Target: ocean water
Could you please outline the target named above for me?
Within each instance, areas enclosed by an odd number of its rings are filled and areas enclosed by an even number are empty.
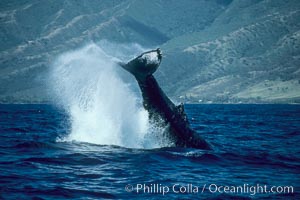
[[[148,139],[146,135],[130,134],[138,131],[128,125],[115,135],[108,137],[110,131],[116,131],[111,128],[103,132],[99,129],[82,129],[78,138],[78,122],[69,111],[63,108],[51,105],[0,105],[0,199],[153,199],[300,199],[300,105],[185,105],[186,112],[193,128],[200,134],[212,145],[213,149],[208,151],[173,147],[165,147],[158,137],[159,130],[155,133],[156,137],[151,138],[152,145],[134,145],[138,141]],[[113,137],[122,137],[122,140],[112,140]],[[97,131],[92,134],[88,131]],[[99,118],[99,124],[103,124]],[[112,126],[118,127],[118,123]]]

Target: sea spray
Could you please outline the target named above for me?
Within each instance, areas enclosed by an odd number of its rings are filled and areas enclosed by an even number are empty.
[[[150,126],[148,120],[148,114],[139,103],[141,100],[120,77],[117,71],[118,67],[115,61],[120,61],[119,58],[124,59],[140,52],[142,48],[138,45],[119,45],[118,49],[116,44],[105,42],[101,42],[101,46],[94,44],[90,44],[80,49],[62,54],[53,63],[51,70],[49,82],[53,91],[57,103],[63,106],[69,115],[71,124],[71,129],[69,134],[62,139],[64,141],[75,141],[109,145],[115,145],[133,148],[155,148],[168,145],[166,138],[157,136],[163,131],[161,128]],[[120,57],[116,59],[115,55]],[[101,48],[104,44],[105,48]]]
[[[129,147],[140,147],[142,139],[147,131],[147,115],[146,111],[138,107],[136,97],[116,74],[114,58],[109,56],[98,46],[94,44],[90,44],[80,49],[60,55],[54,63],[52,67],[51,76],[53,87],[59,103],[64,107],[70,116],[71,126],[71,133],[64,139],[91,143],[117,145]]]

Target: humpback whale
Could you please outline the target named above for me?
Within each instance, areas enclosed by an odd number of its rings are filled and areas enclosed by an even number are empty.
[[[160,48],[155,50],[147,51],[138,56],[127,63],[119,63],[120,66],[132,74],[136,79],[141,91],[143,99],[143,104],[144,108],[148,111],[150,120],[162,120],[165,125],[168,125],[169,128],[168,133],[171,139],[177,147],[182,147],[202,149],[211,149],[211,146],[197,133],[190,126],[189,122],[185,113],[183,104],[176,106],[174,104],[166,95],[160,87],[157,82],[153,75],[153,74],[157,69],[161,62],[162,58],[162,54]]]

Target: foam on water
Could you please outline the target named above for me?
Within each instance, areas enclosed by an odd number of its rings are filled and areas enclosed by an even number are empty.
[[[149,136],[151,132],[157,132],[154,127],[149,126],[148,119],[148,113],[143,109],[137,96],[123,80],[119,76],[117,72],[117,63],[118,59],[110,54],[112,52],[122,58],[126,57],[126,52],[132,53],[135,51],[141,53],[141,47],[137,45],[130,45],[131,52],[127,51],[121,44],[116,52],[116,45],[106,42],[102,42],[105,48],[95,44],[90,44],[80,49],[60,55],[53,63],[49,81],[56,97],[57,103],[61,104],[70,116],[71,126],[70,134],[62,139],[64,141],[76,141],[110,145],[116,145],[134,148],[152,148],[165,146],[162,142],[156,141],[157,137]]]

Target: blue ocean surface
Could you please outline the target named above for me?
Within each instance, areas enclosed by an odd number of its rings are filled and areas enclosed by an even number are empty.
[[[213,149],[208,151],[192,149],[169,147],[150,149],[128,148],[110,145],[103,145],[72,141],[61,141],[57,139],[70,134],[70,119],[64,111],[51,105],[0,105],[0,199],[148,199],[300,199],[300,105],[185,105],[185,109],[192,127],[212,145]]]

